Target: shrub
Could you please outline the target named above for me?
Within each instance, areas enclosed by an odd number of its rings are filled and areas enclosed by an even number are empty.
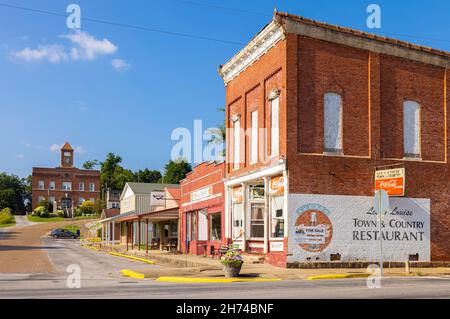
[[[75,208],[74,215],[75,217],[79,217],[82,216],[82,212],[81,209],[77,208],[76,210]]]
[[[80,207],[80,210],[83,215],[91,215],[95,213],[95,207],[93,202],[88,200],[86,201],[84,201]]]
[[[40,206],[36,207],[32,214],[34,216],[45,217],[45,215],[48,215],[48,212],[46,207],[44,206]]]
[[[56,211],[57,217],[64,217],[64,211],[62,210],[58,210]]]
[[[3,225],[14,223],[15,220],[11,213],[11,209],[7,208],[4,208],[4,209],[0,211],[0,224],[4,224]]]
[[[102,238],[102,228],[98,228],[97,231],[97,236],[98,238]]]

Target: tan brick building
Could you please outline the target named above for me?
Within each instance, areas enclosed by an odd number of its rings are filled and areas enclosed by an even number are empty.
[[[336,258],[344,261],[377,260],[380,233],[373,213],[374,173],[376,167],[387,166],[406,168],[405,197],[390,198],[390,207],[383,223],[382,235],[385,248],[385,260],[402,261],[415,258],[421,261],[450,260],[450,194],[448,153],[449,147],[447,110],[450,88],[448,72],[450,53],[323,23],[284,13],[275,13],[272,21],[227,63],[219,69],[226,86],[226,124],[230,132],[227,137],[227,162],[225,188],[225,235],[247,252],[264,255],[266,261],[281,266],[310,261],[328,261]]]
[[[89,170],[79,169],[74,167],[74,151],[68,142],[61,149],[60,166],[55,168],[42,168],[34,167],[32,173],[32,209],[36,208],[41,201],[45,199],[56,204],[57,209],[63,209],[68,211],[81,205],[83,201],[88,200],[95,202],[101,199],[100,171],[96,170]]]

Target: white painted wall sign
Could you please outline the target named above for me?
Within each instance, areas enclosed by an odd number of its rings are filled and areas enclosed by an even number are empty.
[[[291,194],[288,197],[289,221],[289,237],[288,252],[293,255],[288,257],[288,261],[306,261],[308,257],[314,260],[318,257],[321,261],[330,261],[330,254],[340,253],[342,261],[376,261],[379,257],[379,226],[374,206],[373,197],[358,196],[307,195]],[[410,255],[419,254],[419,261],[430,261],[430,199],[390,198],[389,208],[383,219],[383,248],[385,261],[407,261]]]

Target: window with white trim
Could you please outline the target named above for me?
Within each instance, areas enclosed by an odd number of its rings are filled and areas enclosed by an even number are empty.
[[[62,189],[64,190],[71,191],[72,189],[72,183],[70,182],[63,182],[62,185]]]
[[[278,96],[270,101],[271,107],[271,155],[274,156],[279,154],[279,96]]]
[[[95,190],[95,183],[89,183],[89,190],[90,192],[94,192]]]
[[[343,130],[343,114],[342,99],[341,95],[334,93],[326,93],[324,96],[324,146],[325,152],[330,153],[342,153],[343,149],[343,138],[342,134]]]
[[[44,190],[45,186],[45,185],[44,181],[39,181],[38,184],[38,189],[40,190]]]
[[[257,163],[258,159],[258,111],[253,111],[251,114],[251,150],[250,163],[253,164]]]
[[[421,142],[420,137],[421,133],[420,120],[420,104],[414,101],[405,101],[403,105],[403,119],[404,141],[404,157],[409,158],[421,158]]]
[[[49,184],[49,189],[51,190],[55,190],[56,186],[55,182],[54,181],[50,181]]]
[[[233,164],[234,169],[239,169],[240,163],[240,119],[239,119],[234,122],[234,133],[233,131],[234,139],[234,160]]]
[[[84,182],[80,182],[79,185],[79,191],[84,191]]]

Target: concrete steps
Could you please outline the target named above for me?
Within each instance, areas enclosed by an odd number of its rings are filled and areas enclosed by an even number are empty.
[[[244,262],[244,263],[251,264],[263,264],[265,259],[265,256],[261,254],[251,253],[243,252],[242,254],[242,258]]]

